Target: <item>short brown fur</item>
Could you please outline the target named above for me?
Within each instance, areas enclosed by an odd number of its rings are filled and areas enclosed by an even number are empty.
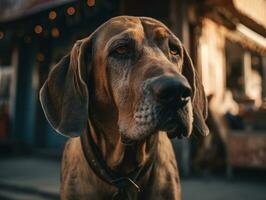
[[[52,126],[60,133],[68,136],[75,137],[68,140],[65,146],[62,162],[61,173],[61,199],[65,200],[78,199],[110,199],[117,192],[117,188],[100,179],[89,166],[85,158],[81,145],[81,138],[77,137],[84,131],[91,134],[94,142],[99,148],[106,163],[112,170],[127,173],[144,164],[152,154],[151,149],[156,144],[155,155],[153,165],[137,182],[141,190],[138,194],[129,188],[129,199],[155,199],[177,200],[181,199],[180,183],[176,161],[171,143],[165,132],[155,129],[145,135],[139,130],[134,119],[133,115],[143,95],[140,89],[143,81],[161,74],[169,76],[180,74],[187,79],[193,90],[193,96],[191,103],[193,110],[193,134],[207,135],[208,129],[205,124],[206,114],[206,101],[203,89],[188,55],[180,42],[171,32],[168,28],[158,21],[150,18],[123,16],[111,19],[86,38],[77,42],[70,53],[59,62],[51,72],[40,93],[41,102],[47,118]],[[108,49],[118,37],[127,37],[134,38],[135,45],[139,52],[134,56],[135,62],[122,63],[110,57]],[[168,55],[164,42],[170,36],[181,50],[180,57],[171,59]],[[131,145],[124,145],[123,136],[135,142]],[[188,127],[187,137],[191,133]],[[126,69],[120,67],[127,65]]]

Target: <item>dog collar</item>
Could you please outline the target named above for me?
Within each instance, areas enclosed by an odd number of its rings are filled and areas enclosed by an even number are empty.
[[[126,190],[130,188],[134,188],[139,193],[141,189],[136,182],[137,182],[139,178],[143,176],[152,166],[155,159],[156,141],[151,150],[151,155],[148,159],[143,166],[139,167],[133,171],[128,174],[121,174],[109,168],[104,160],[98,147],[94,142],[89,128],[87,128],[87,132],[85,131],[82,133],[81,138],[82,151],[88,164],[95,174],[104,181],[118,188],[118,192],[114,194],[113,199],[124,199],[126,194]]]

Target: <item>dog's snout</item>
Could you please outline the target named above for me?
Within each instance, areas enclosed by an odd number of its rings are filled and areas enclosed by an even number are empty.
[[[188,82],[183,76],[179,75],[178,76],[172,77],[165,76],[157,78],[150,83],[150,87],[152,92],[156,99],[158,101],[162,103],[168,102],[169,103],[175,102],[184,105],[188,102],[192,94],[192,91],[190,86]]]

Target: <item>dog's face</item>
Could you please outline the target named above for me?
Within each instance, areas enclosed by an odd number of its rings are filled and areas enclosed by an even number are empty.
[[[115,108],[118,114],[118,125],[121,135],[124,140],[139,140],[159,130],[163,130],[180,134],[189,135],[192,130],[192,105],[191,101],[192,95],[192,87],[184,75],[182,75],[182,70],[184,57],[183,48],[179,40],[162,24],[150,18],[129,18],[123,19],[117,18],[107,24],[108,28],[98,34],[95,44],[97,44],[94,55],[100,55],[96,60],[95,66],[106,68],[106,70],[98,70],[97,72],[107,71],[105,79],[109,80],[110,87],[105,89],[110,91],[114,100]],[[96,89],[101,90],[95,82]],[[100,77],[99,74],[94,77]]]
[[[190,59],[179,40],[166,26],[154,19],[142,17],[117,17],[110,20],[102,26],[88,38],[79,42],[73,49],[69,60],[61,61],[56,68],[62,68],[53,70],[41,93],[42,105],[51,124],[61,133],[71,135],[76,135],[84,128],[88,110],[94,110],[97,106],[114,112],[116,116],[108,120],[116,123],[123,142],[140,140],[160,130],[168,132],[171,136],[190,136],[194,125],[195,131],[205,135],[208,131],[204,121],[206,114],[206,102],[203,89],[196,75]],[[56,91],[57,100],[53,100],[49,95]],[[52,103],[52,108],[46,104]],[[54,86],[56,81],[60,85]],[[64,76],[63,80],[59,76]]]

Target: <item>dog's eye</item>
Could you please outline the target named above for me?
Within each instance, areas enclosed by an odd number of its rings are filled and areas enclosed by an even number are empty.
[[[176,55],[180,55],[180,48],[177,46],[173,44],[169,43],[169,48],[170,54],[176,56]]]
[[[179,52],[175,49],[170,49],[170,53],[173,55],[177,55],[178,53]]]
[[[129,53],[129,49],[128,46],[120,46],[116,48],[115,51],[116,53],[120,55],[124,55]]]
[[[133,52],[132,53],[132,48],[130,48],[130,45],[126,44],[122,44],[114,48],[111,51],[109,55],[112,57],[116,58],[117,59],[126,59],[131,57],[129,56],[131,56]]]

